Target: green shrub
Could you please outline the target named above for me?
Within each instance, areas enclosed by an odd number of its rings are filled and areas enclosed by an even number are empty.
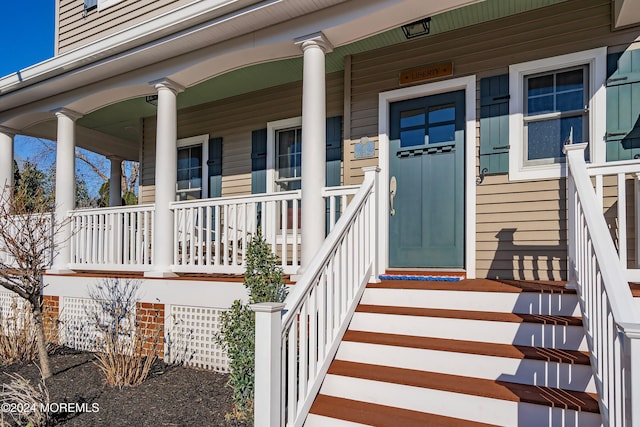
[[[226,416],[230,419],[252,421],[254,390],[255,345],[255,316],[249,305],[262,302],[283,302],[286,297],[287,292],[283,282],[283,272],[277,257],[271,250],[269,245],[259,231],[248,244],[244,284],[249,294],[249,304],[243,304],[240,300],[236,300],[228,311],[223,313],[221,321],[221,329],[216,339],[226,350],[230,360],[229,366],[230,374],[228,384],[233,390],[233,413]]]

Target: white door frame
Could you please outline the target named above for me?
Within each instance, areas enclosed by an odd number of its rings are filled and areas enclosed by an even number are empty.
[[[466,122],[465,137],[465,256],[464,266],[467,278],[475,278],[476,264],[476,145],[476,75],[457,78],[379,93],[379,116],[378,120],[379,134],[379,150],[380,186],[379,225],[381,270],[389,267],[388,249],[389,211],[389,138],[388,133],[390,128],[389,117],[389,108],[391,103],[404,100],[459,90],[465,90],[465,118]]]

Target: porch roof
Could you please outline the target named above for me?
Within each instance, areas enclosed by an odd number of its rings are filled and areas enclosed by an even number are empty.
[[[155,92],[148,82],[161,77],[167,77],[187,87],[177,100],[179,109],[302,79],[302,62],[300,50],[290,41],[296,36],[321,29],[336,47],[327,57],[327,72],[342,70],[345,56],[407,41],[398,26],[425,16],[434,16],[431,25],[431,35],[554,4],[566,0],[538,0],[516,4],[499,0],[458,0],[447,4],[445,13],[437,3],[414,0],[349,1],[329,0],[318,2],[304,0],[304,4],[314,3],[312,11],[296,11],[298,17],[291,19],[293,2],[232,2],[237,6],[242,3],[245,13],[233,12],[170,35],[164,35],[158,29],[154,40],[141,45],[147,38],[134,39],[132,33],[128,42],[106,46],[107,41],[117,42],[118,37],[111,37],[28,68],[19,73],[0,79],[0,94],[3,100],[0,110],[0,125],[15,129],[24,134],[55,140],[56,123],[50,111],[63,106],[86,115],[78,120],[78,145],[104,155],[116,155],[128,159],[138,159],[141,118],[155,115],[155,108],[144,101],[144,97]],[[258,19],[264,8],[275,16],[269,20],[280,24],[264,28],[266,24],[250,21],[249,16]],[[237,28],[247,24],[256,31],[246,35],[238,35]]]

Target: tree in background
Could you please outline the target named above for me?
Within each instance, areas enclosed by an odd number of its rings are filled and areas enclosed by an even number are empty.
[[[76,197],[79,201],[78,207],[105,207],[109,205],[109,177],[108,172],[110,167],[109,162],[104,156],[83,149],[77,148],[75,154],[80,172],[76,174],[81,176],[87,191],[90,200],[89,204],[86,197]],[[125,205],[134,205],[138,202],[137,197],[139,170],[139,162],[123,161],[121,178],[122,197]],[[38,165],[53,164],[57,147],[55,142],[39,138],[30,138],[33,142],[32,154],[28,160]],[[96,190],[98,194],[91,194],[92,189]]]

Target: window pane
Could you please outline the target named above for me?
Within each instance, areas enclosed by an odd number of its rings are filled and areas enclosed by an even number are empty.
[[[527,160],[554,159],[563,159],[562,149],[566,142],[568,142],[571,130],[573,127],[573,142],[575,143],[584,141],[582,132],[584,116],[578,116],[575,117],[547,120],[529,123],[527,127],[528,145]]]
[[[583,99],[583,91],[581,90],[579,91],[573,91],[569,92],[561,93],[557,95],[557,111],[571,111],[583,109],[585,106]]]
[[[435,109],[429,111],[429,123],[438,123],[448,121],[455,121],[455,107],[451,106]]]
[[[425,145],[425,131],[424,127],[419,129],[400,131],[400,141],[401,139],[400,147],[407,147],[421,145]]]
[[[561,91],[578,90],[583,91],[583,69],[577,69],[564,72],[557,73],[556,78],[556,89],[559,93]]]
[[[404,128],[423,125],[425,124],[425,114],[423,109],[418,109],[416,110],[402,111],[400,114],[400,127]]]
[[[552,74],[542,76],[530,78],[528,80],[528,97],[533,96],[553,93],[553,74]]]
[[[180,148],[182,149],[178,149],[178,161],[177,165],[178,169],[183,169],[188,167],[190,162],[189,161],[189,150],[184,148]]]
[[[554,111],[553,99],[553,95],[548,95],[544,96],[534,97],[528,99],[528,110],[527,108],[528,115],[548,113]]]
[[[439,143],[444,142],[450,142],[455,141],[455,124],[445,124],[447,125],[431,126],[429,129],[429,144]]]
[[[202,149],[201,145],[196,147],[191,147],[190,152],[191,160],[190,158],[190,163],[191,167],[199,167],[202,163]]]

